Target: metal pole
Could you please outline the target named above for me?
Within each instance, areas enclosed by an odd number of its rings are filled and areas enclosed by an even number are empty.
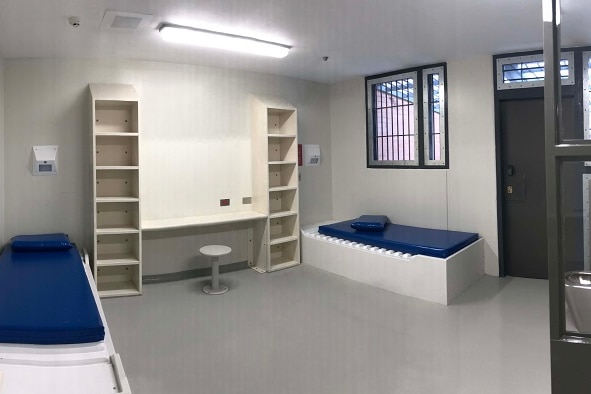
[[[556,145],[560,142],[561,109],[560,52],[560,0],[543,0],[544,65],[545,73],[544,98],[545,126],[546,178],[547,224],[548,246],[548,264],[550,315],[550,333],[551,339],[559,339],[565,332],[564,287],[564,271],[562,260],[560,237],[560,171],[559,163],[556,156]]]
[[[214,291],[218,291],[219,289],[219,257],[215,256],[213,257],[212,258],[212,290]]]

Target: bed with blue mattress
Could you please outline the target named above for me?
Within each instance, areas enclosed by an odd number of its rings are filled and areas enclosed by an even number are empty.
[[[400,294],[447,305],[484,274],[484,242],[476,233],[415,227],[391,223],[386,217],[378,217],[382,221],[376,222],[376,216],[362,216],[356,219],[307,226],[302,229],[302,262],[345,277]]]
[[[443,258],[450,256],[478,239],[478,233],[472,233],[424,228],[400,225],[386,222],[382,231],[361,231],[351,226],[358,220],[354,219],[320,226],[317,231],[321,234],[390,250],[394,250],[403,253],[422,255]]]
[[[66,234],[40,234],[14,237],[9,245],[4,247],[0,256],[0,394],[55,393],[130,393],[129,385],[121,364],[120,357],[115,351],[89,266],[88,255],[70,243]]]

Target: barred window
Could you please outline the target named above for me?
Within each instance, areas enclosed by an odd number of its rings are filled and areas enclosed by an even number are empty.
[[[446,147],[445,132],[445,113],[441,110],[445,108],[444,91],[444,71],[443,67],[436,67],[423,70],[423,102],[425,149],[425,165],[445,165],[445,151]]]
[[[378,76],[366,77],[367,125],[367,155],[369,167],[446,167],[446,155],[445,89],[445,64],[435,67],[425,67],[403,72],[395,72]],[[424,138],[419,138],[421,132]]]
[[[497,59],[497,90],[538,87],[543,87],[545,74],[543,56],[542,54],[507,57]],[[560,73],[563,85],[574,85],[574,52],[563,52],[560,62]]]

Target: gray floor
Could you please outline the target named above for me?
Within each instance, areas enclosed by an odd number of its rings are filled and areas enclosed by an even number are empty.
[[[231,292],[217,296],[209,296],[201,292],[204,280],[199,279],[144,286],[144,296],[102,300],[116,348],[120,354],[134,394],[214,393],[219,394],[243,393],[247,394],[450,393],[534,393],[550,393],[550,368],[547,281],[527,279],[484,277],[456,300],[454,304],[446,307],[394,294],[336,276],[306,265],[265,275],[245,270],[223,275],[223,279],[231,288]]]

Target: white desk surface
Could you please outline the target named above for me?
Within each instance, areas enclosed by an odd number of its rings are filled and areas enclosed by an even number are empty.
[[[212,215],[208,215],[168,219],[146,220],[142,221],[142,231],[154,231],[190,227],[195,227],[222,224],[232,223],[263,219],[267,218],[267,215],[256,211],[244,211],[238,212]]]

